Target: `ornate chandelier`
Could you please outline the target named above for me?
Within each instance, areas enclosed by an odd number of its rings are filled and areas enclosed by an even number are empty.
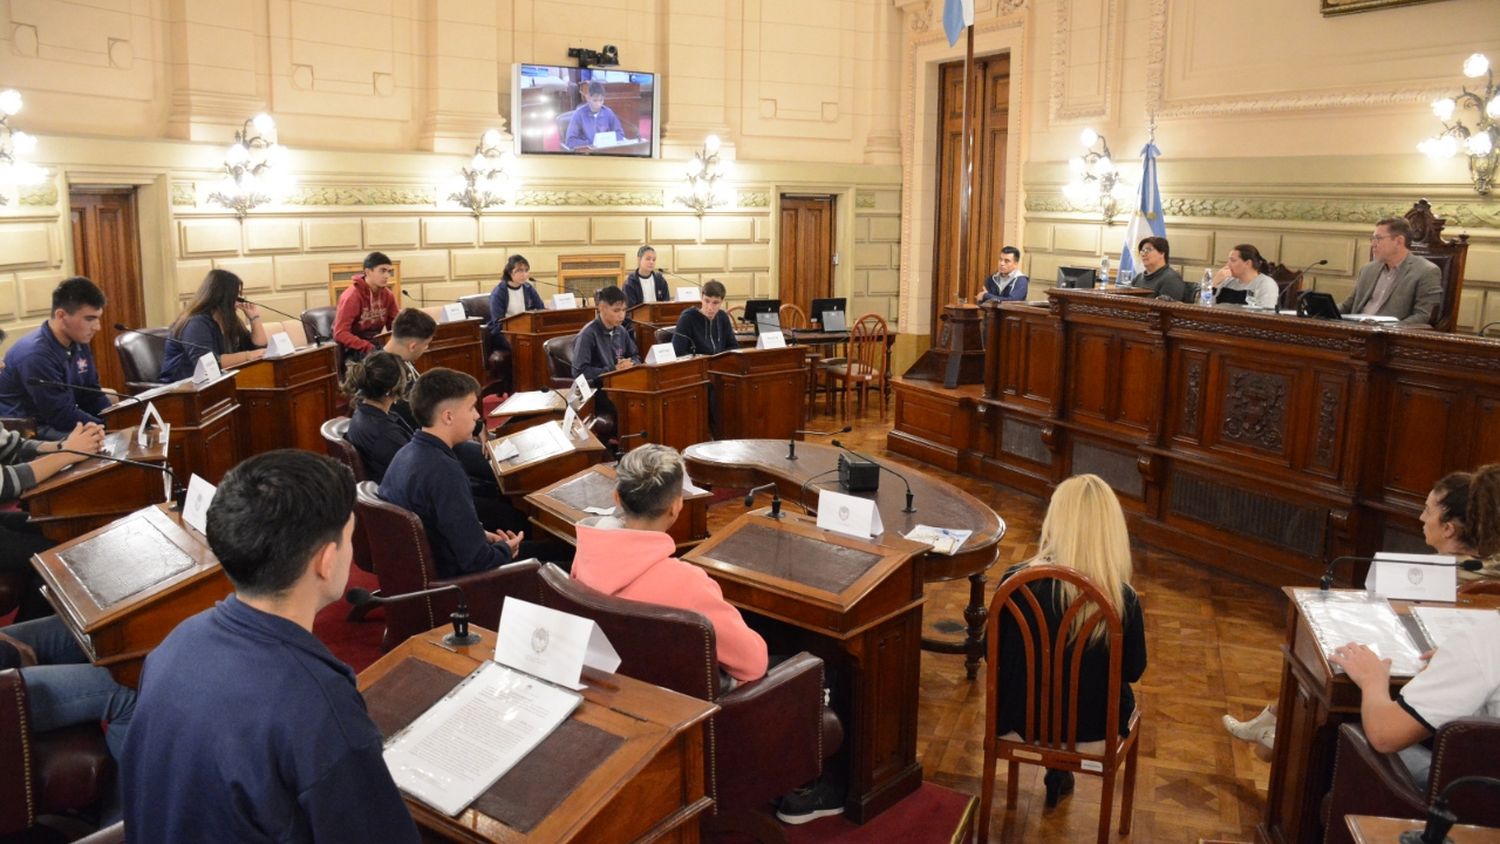
[[[1418,143],[1418,149],[1432,158],[1450,158],[1462,151],[1469,156],[1469,166],[1474,188],[1479,195],[1488,195],[1492,189],[1497,167],[1497,148],[1500,144],[1500,95],[1497,91],[1490,62],[1484,54],[1474,53],[1463,62],[1463,74],[1470,79],[1485,77],[1486,83],[1482,93],[1463,87],[1457,96],[1440,98],[1431,104],[1433,113],[1443,125],[1443,132]],[[1476,114],[1473,129],[1455,116],[1464,108],[1472,108]]]
[[[697,216],[702,217],[707,210],[728,203],[727,184],[729,173],[729,164],[720,158],[720,140],[717,135],[707,135],[702,147],[687,164],[683,191],[675,200],[694,210]]]
[[[1080,135],[1080,142],[1086,148],[1084,155],[1074,157],[1068,161],[1073,178],[1063,189],[1064,194],[1071,203],[1078,205],[1096,203],[1106,223],[1113,220],[1127,198],[1124,194],[1125,186],[1116,168],[1106,139],[1090,128],[1085,128]]]
[[[485,131],[476,147],[473,157],[460,171],[460,180],[447,198],[467,208],[478,218],[485,209],[502,204],[514,204],[518,183],[516,160],[511,152],[500,148],[502,137],[497,129]]]
[[[32,135],[9,126],[9,120],[23,108],[22,95],[14,89],[0,90],[0,185],[13,186],[39,185],[47,180],[47,171],[24,158],[34,152],[37,146],[37,139]],[[7,204],[8,198],[0,193],[0,205]]]
[[[233,211],[242,219],[254,208],[280,199],[288,192],[291,180],[285,165],[285,148],[277,143],[275,122],[268,114],[262,113],[246,121],[226,153],[223,177],[206,199]]]

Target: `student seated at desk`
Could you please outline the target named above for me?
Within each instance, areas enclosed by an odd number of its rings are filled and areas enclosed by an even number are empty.
[[[529,280],[529,263],[525,257],[519,254],[514,254],[509,257],[502,273],[501,282],[492,290],[489,300],[491,319],[489,329],[494,347],[509,352],[511,347],[503,332],[504,320],[528,311],[545,310],[545,305],[534,285]]]
[[[73,277],[59,284],[53,291],[51,315],[37,330],[19,339],[4,356],[5,369],[0,374],[0,416],[29,417],[36,421],[38,439],[62,440],[81,423],[103,423],[100,414],[114,402],[101,388],[89,343],[99,329],[106,298],[101,290],[86,277]],[[32,384],[34,378],[48,383]]]
[[[1275,281],[1267,272],[1272,268],[1254,245],[1240,244],[1231,248],[1225,264],[1212,278],[1216,302],[1227,304],[1242,304],[1259,309],[1276,309],[1280,296],[1280,290]]]
[[[627,310],[647,301],[645,294],[648,284],[653,297],[650,301],[659,302],[671,302],[671,293],[664,275],[655,269],[657,261],[657,252],[651,245],[643,245],[638,250],[637,255],[638,267],[628,275],[623,287]]]
[[[1001,251],[996,273],[985,280],[984,289],[978,300],[979,305],[991,300],[998,304],[1009,301],[1026,301],[1030,279],[1021,272],[1019,265],[1021,254],[1018,248],[1006,245]]]
[[[573,350],[572,373],[575,378],[581,375],[597,390],[605,373],[626,369],[641,362],[632,332],[625,327],[626,297],[620,289],[611,285],[600,289],[595,296],[597,316],[585,326],[576,337]],[[615,409],[607,395],[601,391],[594,396],[595,413],[600,416],[613,415]]]
[[[1102,591],[1121,620],[1123,632],[1118,722],[1122,737],[1127,734],[1129,719],[1137,706],[1130,684],[1139,681],[1146,667],[1147,655],[1143,616],[1139,600],[1131,585],[1132,561],[1128,533],[1122,509],[1112,489],[1097,475],[1087,474],[1071,477],[1055,489],[1042,526],[1037,557],[1005,572],[1007,577],[1030,565],[1051,565],[1071,568],[1086,576]],[[997,736],[1015,741],[1026,728],[1028,685],[1022,633],[1013,616],[1007,612],[1000,624],[1001,641],[997,683],[1001,695],[997,715]],[[1084,648],[1079,676],[1077,732],[1078,749],[1091,752],[1084,743],[1101,743],[1105,737],[1109,653],[1104,624],[1094,626],[1090,639],[1080,645]],[[1048,628],[1055,631],[1077,595],[1073,585],[1050,579],[1027,585],[1040,604]],[[1074,790],[1073,773],[1049,769],[1044,776],[1045,804],[1050,808]],[[1074,620],[1064,664],[1072,665],[1077,632],[1087,619],[1082,612]],[[1032,642],[1039,647],[1038,626],[1032,618]]]
[[[724,285],[717,280],[710,280],[702,286],[699,306],[684,310],[677,321],[672,342],[677,355],[695,354],[702,355],[711,355],[738,348],[738,340],[734,332],[733,322],[723,307],[726,291]]]
[[[147,657],[121,766],[126,828],[130,841],[177,844],[217,841],[334,842],[418,842],[418,832],[382,758],[382,737],[368,714],[352,668],[337,659],[311,632],[317,611],[343,597],[353,553],[355,483],[349,470],[327,457],[300,450],[277,450],[251,457],[231,470],[217,489],[207,515],[207,539],[236,592],[181,624]]]
[[[214,268],[205,276],[192,302],[173,324],[166,342],[160,380],[168,384],[192,376],[198,359],[211,351],[221,368],[227,369],[264,357],[267,336],[257,307],[242,299],[243,285],[241,279],[232,272]],[[250,327],[239,319],[243,314]]]
[[[334,340],[343,348],[345,361],[356,360],[375,350],[373,341],[379,333],[390,328],[401,308],[389,286],[395,274],[394,264],[388,256],[379,251],[368,254],[363,263],[363,272],[352,276],[351,283],[339,296],[332,331]]]
[[[409,397],[420,375],[414,364],[428,349],[437,330],[437,322],[432,316],[418,309],[408,308],[400,313],[392,324],[390,337],[381,350],[396,357],[404,371],[404,383],[392,409],[413,429],[419,426],[410,408]]]
[[[613,133],[616,141],[625,140],[623,125],[613,110],[604,105],[606,90],[603,82],[591,80],[584,85],[585,102],[574,110],[568,124],[562,144],[566,150],[588,149],[596,144],[596,135],[602,133]]]

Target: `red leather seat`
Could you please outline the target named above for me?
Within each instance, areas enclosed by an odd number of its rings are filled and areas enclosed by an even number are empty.
[[[92,816],[114,782],[115,766],[98,725],[79,725],[35,735],[31,729],[26,688],[19,670],[0,671],[0,839],[9,842],[72,841],[93,830],[93,825],[83,818]]]

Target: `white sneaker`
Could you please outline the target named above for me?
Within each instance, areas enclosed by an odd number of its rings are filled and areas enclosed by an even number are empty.
[[[1232,736],[1245,741],[1259,743],[1268,748],[1273,748],[1276,725],[1276,716],[1268,706],[1252,719],[1241,721],[1227,714],[1221,717],[1225,728]]]

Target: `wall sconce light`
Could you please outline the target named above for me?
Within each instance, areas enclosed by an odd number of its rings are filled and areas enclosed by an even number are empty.
[[[691,208],[701,218],[707,210],[728,203],[727,182],[729,175],[729,163],[720,159],[720,141],[717,135],[709,135],[701,148],[688,163],[686,168],[684,192],[677,196],[676,200]]]
[[[1073,178],[1063,189],[1064,194],[1071,203],[1079,206],[1095,201],[1106,223],[1112,221],[1126,200],[1124,193],[1125,186],[1117,170],[1105,138],[1099,135],[1092,128],[1085,128],[1080,135],[1080,141],[1086,148],[1085,154],[1070,159],[1069,164]]]
[[[1500,96],[1495,87],[1493,70],[1486,55],[1475,53],[1465,60],[1462,68],[1465,76],[1472,79],[1487,77],[1483,94],[1463,88],[1458,96],[1439,99],[1431,103],[1433,113],[1443,125],[1444,132],[1418,143],[1418,150],[1433,158],[1450,158],[1462,151],[1469,155],[1469,166],[1474,188],[1479,195],[1488,195],[1491,191],[1500,156],[1497,152],[1500,142]],[[1473,108],[1476,113],[1475,125],[1472,130],[1454,116],[1463,108]]]
[[[12,128],[9,124],[9,118],[19,113],[23,105],[21,94],[14,89],[0,90],[0,185],[13,186],[26,186],[44,183],[47,178],[47,171],[22,157],[34,152],[37,146],[37,139],[32,135]],[[4,195],[0,195],[0,206],[9,201]]]
[[[281,199],[289,190],[291,180],[285,165],[286,149],[277,143],[275,122],[268,114],[262,113],[246,121],[226,153],[223,177],[206,199],[234,211],[241,220],[255,207]]]
[[[469,209],[474,216],[479,217],[485,209],[501,204],[514,204],[518,185],[516,161],[510,151],[501,149],[502,135],[497,129],[490,129],[483,134],[472,158],[460,171],[460,179],[455,182],[448,199]]]

